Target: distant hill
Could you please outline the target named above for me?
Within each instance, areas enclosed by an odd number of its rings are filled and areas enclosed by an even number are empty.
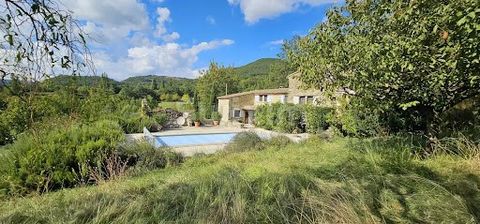
[[[194,79],[176,77],[161,76],[151,75],[147,76],[139,76],[131,77],[121,82],[121,86],[140,87],[149,88],[153,88],[153,85],[156,85],[155,91],[156,90],[161,93],[166,93],[171,94],[176,93],[180,95],[180,96],[186,93],[193,96],[196,80]]]
[[[273,58],[263,58],[242,66],[234,68],[236,74],[241,75],[239,76],[246,75],[253,75],[264,74],[268,74],[272,66],[286,64],[281,59]]]
[[[42,82],[42,86],[47,89],[50,90],[55,90],[63,88],[66,86],[70,85],[75,84],[79,86],[87,86],[89,87],[101,84],[102,81],[106,81],[106,83],[110,86],[117,87],[120,83],[112,79],[106,77],[96,76],[80,76],[62,75],[58,75],[60,76],[55,76],[48,79]]]
[[[146,84],[150,84],[154,80],[158,82],[185,82],[192,83],[196,81],[193,79],[184,78],[176,77],[162,76],[152,75],[148,75],[146,76],[138,76],[130,77],[120,83],[125,84],[139,84],[141,83]]]

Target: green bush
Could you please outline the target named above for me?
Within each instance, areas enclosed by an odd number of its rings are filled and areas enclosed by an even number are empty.
[[[269,105],[262,105],[256,108],[255,118],[256,126],[269,130],[275,130],[290,133],[297,129],[300,124],[302,118],[302,114],[301,110],[298,106],[291,104],[274,103]]]
[[[305,105],[305,116],[306,130],[308,133],[317,134],[327,129],[329,125],[328,120],[331,115],[332,111],[333,111],[332,108],[309,105]]]
[[[380,115],[375,111],[370,110],[365,107],[361,103],[353,101],[349,102],[345,99],[341,99],[333,114],[329,116],[329,123],[333,125],[341,131],[345,135],[351,136],[362,137],[375,136],[381,132],[382,125],[380,122]]]
[[[271,130],[273,128],[267,126],[269,124],[267,120],[268,120],[267,112],[268,105],[261,105],[256,107],[255,116],[255,123],[257,127],[259,127]]]
[[[254,132],[240,132],[242,133],[238,133],[226,147],[225,150],[229,152],[241,152],[253,150],[262,150],[264,147],[264,141]]]
[[[143,132],[143,128],[145,127],[150,131],[159,131],[160,126],[158,123],[156,118],[142,115],[139,113],[134,113],[136,114],[131,114],[131,116],[126,116],[118,117],[117,119],[124,132],[128,134],[131,133],[141,133]]]
[[[165,148],[155,149],[152,145],[144,141],[123,145],[119,148],[118,152],[123,159],[129,161],[129,165],[136,169],[145,170],[164,168],[168,166],[174,166],[182,163],[184,158],[181,154],[173,152],[169,148]]]
[[[216,121],[222,120],[221,119],[222,117],[220,113],[216,111],[212,113],[211,118]]]
[[[292,143],[291,139],[284,135],[277,135],[265,141],[264,145],[267,147],[271,147],[279,149],[281,149]]]
[[[302,111],[300,107],[296,105],[290,104],[280,104],[276,109],[276,120],[274,124],[274,129],[281,132],[287,133],[300,132],[298,131],[302,120]]]
[[[107,120],[103,120],[88,125],[76,124],[65,127],[53,126],[38,133],[28,133],[21,135],[15,143],[7,146],[4,154],[0,159],[0,188],[3,193],[8,194],[23,194],[34,191],[41,192],[67,187],[72,187],[79,184],[88,183],[90,179],[90,172],[92,168],[102,169],[106,158],[110,156],[115,149],[119,142],[125,141],[123,132],[117,123]]]

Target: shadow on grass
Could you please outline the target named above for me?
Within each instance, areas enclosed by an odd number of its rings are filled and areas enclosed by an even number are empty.
[[[444,222],[473,222],[480,223],[480,178],[474,174],[458,169],[444,177],[419,161],[412,159],[412,148],[423,147],[416,142],[411,140],[380,140],[359,141],[352,141],[349,146],[357,152],[339,165],[332,167],[320,167],[308,171],[320,179],[342,183],[351,182],[356,183],[366,195],[372,199],[368,205],[370,212],[386,223],[410,222],[415,223],[429,223],[433,221]],[[461,213],[469,213],[462,219],[455,217]]]

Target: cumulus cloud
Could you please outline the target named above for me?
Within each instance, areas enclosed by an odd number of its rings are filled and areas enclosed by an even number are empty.
[[[161,45],[132,47],[128,51],[128,57],[115,61],[109,55],[104,52],[100,52],[95,55],[95,62],[98,69],[109,71],[109,75],[117,79],[124,79],[130,76],[153,74],[160,75],[172,75],[192,78],[198,76],[199,69],[194,69],[193,65],[198,59],[198,55],[204,51],[214,49],[219,47],[234,44],[233,40],[226,39],[207,42],[203,42],[189,47],[185,47],[177,43],[166,43]]]
[[[98,73],[106,72],[112,79],[121,80],[131,76],[148,75],[167,75],[187,77],[192,78],[198,76],[200,70],[194,66],[198,59],[200,53],[206,51],[233,44],[233,40],[228,39],[208,41],[192,45],[177,43],[180,37],[180,33],[167,30],[167,25],[172,22],[171,11],[165,7],[159,7],[153,12],[149,13],[146,9],[146,5],[140,1],[136,0],[61,0],[64,6],[73,12],[74,16],[82,22],[84,31],[90,34],[89,36],[98,42],[91,42],[92,58]],[[150,0],[160,2],[159,0]]]
[[[145,5],[135,0],[104,0],[100,1],[96,0],[61,0],[61,1],[65,7],[73,12],[74,16],[78,19],[88,21],[84,29],[98,40],[101,42],[106,42],[118,40],[124,38],[132,31],[138,31],[147,29],[149,26],[148,16]]]
[[[164,23],[170,22],[172,21],[170,17],[170,11],[168,8],[158,7],[156,11],[158,16],[157,18],[157,22],[156,27],[155,36],[161,38],[163,41],[168,42],[173,42],[180,38],[180,34],[176,32],[173,32],[169,34],[167,32],[166,24]]]
[[[273,18],[282,14],[294,11],[303,5],[312,6],[317,6],[319,5],[337,2],[337,0],[227,0],[232,5],[239,5],[244,15],[244,18],[247,23],[252,24],[257,22],[261,19],[268,18]]]

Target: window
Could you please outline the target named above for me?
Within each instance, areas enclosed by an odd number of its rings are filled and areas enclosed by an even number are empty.
[[[259,101],[262,102],[267,102],[268,96],[269,95],[259,95]]]
[[[299,104],[309,104],[313,103],[314,99],[314,97],[312,96],[300,96],[299,99]]]
[[[312,96],[307,96],[307,101],[306,99],[307,103],[312,104],[314,100],[314,97]]]
[[[306,101],[306,97],[304,96],[300,96],[299,99],[299,104],[305,104]]]
[[[234,118],[239,118],[241,115],[241,110],[239,110],[235,109],[234,112]]]

